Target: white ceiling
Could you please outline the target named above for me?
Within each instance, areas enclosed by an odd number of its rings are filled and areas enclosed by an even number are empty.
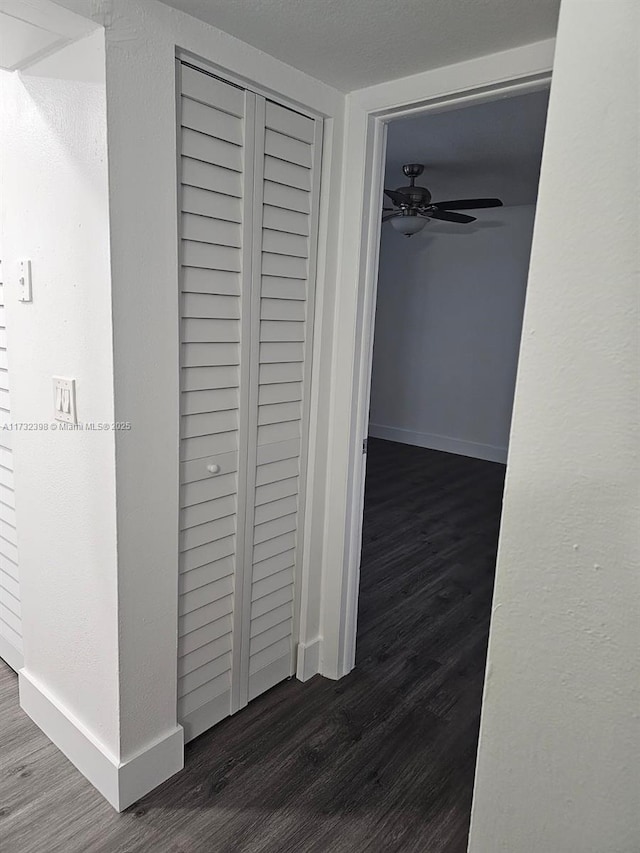
[[[559,0],[164,0],[167,4],[201,19],[343,91],[350,91],[377,83],[555,36]]]
[[[393,121],[389,124],[385,182],[386,188],[393,189],[409,183],[401,171],[402,164],[423,163],[426,170],[416,182],[429,188],[435,201],[459,198],[498,197],[507,205],[533,204],[536,200],[549,91],[542,91],[455,110]]]
[[[11,70],[30,60],[33,56],[37,56],[54,47],[61,40],[59,35],[25,21],[6,14],[0,10],[0,68]]]
[[[94,23],[69,11],[48,0],[29,0],[0,0],[0,69],[11,70],[24,69],[45,56],[49,55],[71,41],[82,37],[95,28]]]

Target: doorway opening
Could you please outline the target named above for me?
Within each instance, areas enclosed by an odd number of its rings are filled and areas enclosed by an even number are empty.
[[[373,342],[357,629],[356,664],[395,697],[393,713],[408,738],[404,769],[397,768],[399,779],[410,773],[415,787],[423,792],[424,821],[419,831],[433,850],[466,850],[507,451],[548,98],[548,88],[461,108],[398,119],[388,124],[384,176],[386,219],[381,229]],[[425,165],[415,183],[429,189],[433,201],[498,198],[503,206],[447,205],[454,217],[428,218],[420,230],[408,218],[395,191],[409,184],[403,165]],[[459,221],[461,211],[475,221]]]

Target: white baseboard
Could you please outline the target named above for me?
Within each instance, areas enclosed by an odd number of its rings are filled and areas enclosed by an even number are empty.
[[[0,633],[0,656],[16,673],[22,668],[24,664],[22,652],[20,651],[2,635]]]
[[[507,460],[507,448],[462,440],[436,434],[417,432],[395,427],[370,423],[369,428],[369,435],[372,437],[421,447],[506,464]]]
[[[184,731],[184,738],[186,743],[198,736],[227,717],[231,714],[231,689],[216,697],[202,706],[187,714],[182,716],[182,727]]]
[[[297,663],[296,676],[299,680],[304,681],[308,680],[312,677],[320,672],[322,638],[318,637],[308,644],[299,643],[297,650]]]
[[[181,725],[148,746],[126,761],[121,761],[93,736],[91,732],[40,683],[23,668],[19,673],[20,706],[49,738],[117,811],[122,811],[148,793],[171,776],[183,768],[183,731]]]

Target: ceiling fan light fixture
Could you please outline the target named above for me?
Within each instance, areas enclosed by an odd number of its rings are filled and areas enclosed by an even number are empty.
[[[394,229],[405,236],[409,237],[421,231],[426,225],[429,219],[416,215],[410,214],[393,217],[390,221]]]

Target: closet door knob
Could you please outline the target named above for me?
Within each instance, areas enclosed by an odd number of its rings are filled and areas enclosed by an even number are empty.
[[[220,465],[214,463],[206,465],[207,471],[212,474],[216,474],[220,472]]]

